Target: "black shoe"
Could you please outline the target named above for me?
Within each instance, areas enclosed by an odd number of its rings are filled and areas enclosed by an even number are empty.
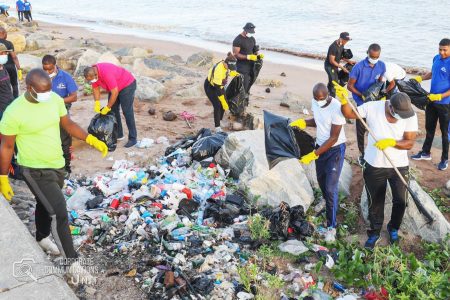
[[[127,142],[124,147],[127,148],[133,147],[133,146],[137,144],[137,141],[131,141],[131,140]]]

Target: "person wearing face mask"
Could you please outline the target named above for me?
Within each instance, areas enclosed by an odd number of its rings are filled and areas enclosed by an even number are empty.
[[[326,202],[326,213],[328,230],[335,236],[337,224],[336,216],[339,204],[338,199],[339,180],[345,156],[346,144],[345,146],[346,138],[343,126],[347,123],[341,112],[341,105],[339,101],[329,95],[327,86],[323,83],[317,83],[313,89],[313,99],[311,104],[311,108],[313,113],[313,118],[308,120],[298,119],[289,125],[303,129],[307,127],[316,127],[316,150],[300,158],[300,162],[304,164],[308,164],[315,160],[317,179],[324,198]]]
[[[52,91],[59,95],[64,101],[68,114],[72,104],[77,101],[77,94],[78,88],[72,76],[63,70],[60,69],[56,64],[56,58],[51,55],[45,55],[42,60],[42,64],[43,68],[49,75],[52,81]],[[69,176],[71,172],[70,162],[71,160],[71,156],[72,138],[62,126],[60,129],[60,135],[62,143],[63,154],[65,159],[65,169],[67,173],[67,176]]]
[[[118,127],[119,135],[118,140],[122,140],[124,136],[120,113],[120,109],[121,107],[128,129],[128,141],[125,145],[126,149],[133,146],[137,143],[137,132],[134,115],[133,107],[135,91],[136,91],[136,81],[132,74],[125,69],[110,63],[98,63],[93,66],[84,69],[84,76],[87,82],[91,83],[93,90],[93,94],[95,102],[94,111],[103,115],[105,115],[111,111],[113,112],[118,123]],[[107,105],[101,109],[100,100],[100,87],[109,92],[109,96]]]
[[[215,132],[221,132],[220,123],[223,117],[225,111],[229,110],[228,104],[225,98],[224,86],[226,83],[229,77],[234,77],[238,75],[236,71],[236,58],[229,52],[226,59],[217,63],[209,70],[208,75],[205,81],[204,85],[204,89],[207,96],[213,106],[214,112],[214,116]]]
[[[401,225],[406,206],[408,191],[393,167],[382,151],[384,151],[408,183],[409,177],[409,163],[407,151],[411,149],[414,145],[418,128],[418,119],[412,107],[410,97],[406,94],[401,92],[393,95],[390,100],[368,102],[360,105],[357,109],[361,117],[366,119],[368,127],[372,130],[377,142],[370,134],[364,157],[363,176],[369,204],[369,212],[368,217],[371,227],[367,230],[368,238],[364,246],[369,249],[373,249],[379,240],[384,218],[384,208],[387,184],[389,183],[392,194],[392,212],[387,228],[391,245],[399,242],[398,231]],[[348,91],[344,88],[335,83],[336,93],[342,105],[341,109],[344,116],[350,119],[357,119],[358,117],[347,102]]]
[[[365,100],[363,93],[367,91],[376,81],[383,81],[383,77],[386,71],[386,65],[379,59],[381,52],[381,47],[377,44],[371,44],[368,49],[366,58],[355,65],[350,73],[349,80],[347,87],[352,93],[353,98],[357,105],[358,106],[362,105]],[[358,161],[361,166],[364,164],[364,143],[366,130],[360,121],[357,118],[356,122],[357,140],[358,147],[360,154]]]
[[[19,61],[18,57],[14,51],[14,47],[13,43],[7,40],[7,32],[4,28],[0,26],[0,44],[4,44],[9,51],[8,54],[8,59],[4,66],[8,72],[13,90],[13,95],[16,99],[19,95],[19,80],[22,80],[22,72]]]
[[[237,59],[237,72],[243,75],[244,81],[244,88],[247,95],[246,106],[248,106],[249,100],[249,94],[252,82],[254,82],[254,63],[259,59],[264,59],[264,54],[258,54],[258,46],[256,46],[256,41],[254,36],[255,32],[255,25],[251,23],[247,23],[243,28],[243,32],[242,32],[234,39],[233,44],[233,54]]]
[[[4,66],[8,59],[8,54],[10,51],[2,44],[0,44],[0,120],[1,120],[4,112],[9,105],[13,102],[14,98],[12,91],[12,88],[8,72]]]
[[[21,174],[37,202],[35,214],[36,230],[36,240],[43,250],[54,255],[61,254],[71,262],[67,270],[69,276],[77,276],[81,279],[92,279],[91,275],[84,269],[76,259],[78,255],[75,251],[70,230],[66,204],[62,190],[64,183],[64,163],[59,130],[61,125],[69,134],[78,139],[83,140],[101,152],[104,158],[108,152],[106,144],[86,132],[68,116],[63,100],[51,90],[52,84],[47,72],[41,69],[37,68],[31,70],[26,76],[26,92],[7,107],[0,124],[0,133],[2,134],[0,164],[0,191],[9,202],[14,194],[8,178],[8,171],[14,148],[14,143],[17,142],[18,152],[18,160]],[[50,232],[54,238],[56,245],[49,239]]]

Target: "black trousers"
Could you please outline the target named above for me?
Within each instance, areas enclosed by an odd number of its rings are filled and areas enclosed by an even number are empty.
[[[72,138],[68,132],[61,126],[60,127],[60,136],[62,145],[63,155],[63,156],[65,160],[65,168],[66,172],[71,173],[71,165],[70,167],[71,161],[71,151],[70,151],[72,144]]]
[[[37,169],[21,167],[22,174],[26,183],[37,200],[35,216],[36,230],[36,240],[39,241],[49,236],[51,232],[59,249],[65,258],[77,258],[77,254],[74,248],[71,234],[69,224],[66,202],[61,190],[64,184],[64,169]]]
[[[408,194],[406,187],[398,176],[393,168],[377,168],[365,163],[363,174],[368,199],[369,211],[368,217],[370,224],[370,229],[366,231],[368,235],[379,235],[384,221],[384,210],[387,182],[390,185],[392,193],[392,201],[393,205],[389,224],[392,229],[399,229],[404,215]],[[409,182],[409,167],[402,167],[398,169],[407,182]]]
[[[426,134],[426,138],[422,148],[422,152],[429,154],[431,149],[438,121],[439,121],[442,138],[442,151],[441,160],[448,160],[449,148],[449,139],[448,135],[450,115],[450,104],[439,104],[431,103],[427,105],[425,113],[426,120],[425,121]]]
[[[19,85],[17,71],[16,66],[13,64],[7,64],[5,65],[4,65],[6,70],[8,73],[10,78],[10,82],[12,87],[13,93],[14,98],[17,98],[19,95]]]
[[[338,82],[339,84],[338,69],[333,67],[329,64],[325,63],[324,66],[324,68],[328,76],[328,83],[327,87],[330,95],[333,97],[337,96],[336,95],[335,89],[333,84],[331,83],[334,81]]]
[[[135,120],[134,115],[134,107],[133,107],[136,88],[137,86],[136,81],[132,81],[134,82],[120,91],[116,101],[112,107],[111,110],[114,114],[117,120],[118,126],[118,136],[123,138],[123,128],[120,113],[120,109],[121,107],[127,125],[128,131],[128,141],[137,141],[137,132]]]
[[[361,155],[364,155],[365,141],[365,135],[367,131],[362,122],[358,119],[357,118],[356,123],[357,139],[357,143],[359,151]],[[366,121],[366,119],[362,119],[365,121]]]
[[[31,11],[24,11],[24,17],[28,20],[26,21],[31,22],[33,19],[31,13]]]
[[[18,11],[18,17],[19,21],[23,21],[24,13],[23,11]]]
[[[225,112],[220,101],[219,100],[219,96],[224,95],[224,91],[220,87],[214,86],[211,85],[207,79],[206,79],[204,83],[204,89],[207,96],[210,102],[212,103],[214,111],[214,121],[215,127],[220,127],[220,123],[223,118]]]

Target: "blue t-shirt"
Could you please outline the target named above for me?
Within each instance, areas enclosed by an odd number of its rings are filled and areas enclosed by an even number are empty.
[[[360,93],[364,93],[367,89],[382,77],[386,71],[386,67],[383,61],[379,61],[375,64],[373,68],[371,67],[367,58],[362,61],[358,62],[353,68],[349,76],[351,80],[351,78],[356,79],[355,87]],[[358,106],[362,105],[364,102],[361,97],[353,93],[353,98]]]
[[[25,9],[24,2],[22,0],[18,0],[16,3],[16,4],[18,11],[24,11]]]
[[[438,55],[436,55],[433,60],[432,71],[432,77],[431,82],[430,93],[435,94],[441,94],[447,92],[450,88],[450,57],[443,59]],[[440,101],[436,101],[432,103],[439,104],[450,104],[450,96],[444,98]]]
[[[64,98],[68,96],[72,93],[77,91],[79,89],[78,88],[74,80],[71,75],[66,72],[65,71],[58,68],[58,71],[56,75],[52,80],[52,91],[59,95],[60,97]],[[65,106],[69,106],[71,105],[67,105]]]
[[[24,2],[24,10],[26,11],[30,11],[31,7],[31,3],[29,2]]]

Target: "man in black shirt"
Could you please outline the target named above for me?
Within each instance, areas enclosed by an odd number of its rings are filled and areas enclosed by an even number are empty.
[[[327,73],[329,81],[327,86],[331,96],[335,97],[335,91],[334,87],[332,83],[334,81],[339,82],[338,73],[339,69],[348,74],[349,70],[339,64],[341,60],[345,61],[351,64],[355,64],[355,62],[348,59],[343,58],[342,56],[345,44],[350,40],[351,40],[350,36],[348,32],[341,32],[339,39],[335,41],[329,46],[326,59],[324,65],[325,70]]]
[[[7,60],[8,54],[11,51],[7,49],[5,45],[0,44],[0,120],[2,119],[3,113],[8,105],[14,100],[9,75],[4,66]]]
[[[19,95],[19,85],[18,81],[21,80],[22,72],[18,58],[14,51],[14,46],[11,42],[7,40],[7,33],[4,27],[0,27],[0,43],[6,46],[7,50],[9,50],[8,60],[4,66],[8,73],[10,78],[11,85],[13,90],[13,95],[16,99]]]
[[[254,64],[258,59],[262,59],[264,57],[263,54],[258,54],[259,47],[256,45],[256,41],[253,35],[255,34],[255,26],[251,23],[247,23],[243,28],[243,32],[236,37],[233,42],[233,53],[237,60],[237,72],[243,75],[244,79],[244,86],[247,96],[247,106],[248,104],[248,96],[251,86],[254,81]]]

